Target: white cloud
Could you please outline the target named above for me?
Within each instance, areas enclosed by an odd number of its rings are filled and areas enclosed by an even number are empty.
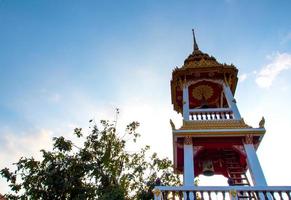
[[[246,80],[248,76],[249,75],[245,73],[240,75],[239,76],[239,82],[242,82]]]
[[[257,74],[256,83],[257,83],[259,87],[265,88],[269,88],[272,84],[273,82],[282,71],[287,70],[291,68],[291,54],[285,53],[276,53],[276,54],[270,57],[271,61],[271,62],[262,68]]]
[[[5,132],[0,135],[0,139],[1,143],[0,148],[0,169],[7,167],[14,169],[12,164],[18,161],[20,157],[32,157],[39,159],[41,156],[40,149],[48,149],[51,145],[51,139],[53,132],[49,130],[43,129],[36,133],[27,133],[19,135],[9,131]],[[9,190],[8,185],[2,177],[0,180],[0,193],[4,194]]]

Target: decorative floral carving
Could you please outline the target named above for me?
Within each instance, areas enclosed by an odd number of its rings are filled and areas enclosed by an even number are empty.
[[[253,135],[251,134],[247,134],[245,138],[245,144],[253,144]]]
[[[185,137],[184,140],[184,144],[188,145],[192,145],[192,138],[190,137]]]

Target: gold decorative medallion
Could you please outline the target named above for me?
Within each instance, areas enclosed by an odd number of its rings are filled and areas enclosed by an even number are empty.
[[[209,99],[213,94],[213,88],[211,86],[207,85],[202,85],[195,87],[192,91],[192,93],[193,97],[199,100],[202,100],[203,96],[206,100]]]

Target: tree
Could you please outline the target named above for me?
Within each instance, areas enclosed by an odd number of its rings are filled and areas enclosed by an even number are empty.
[[[83,145],[79,147],[69,140],[62,136],[53,138],[53,151],[42,150],[42,160],[35,160],[33,157],[29,158],[21,158],[15,164],[17,169],[14,172],[7,168],[2,169],[0,173],[9,183],[10,188],[12,192],[4,196],[9,199],[44,199],[48,200],[69,199],[85,199],[116,200],[145,199],[153,199],[152,190],[156,183],[157,179],[162,183],[166,185],[181,185],[180,180],[178,176],[173,174],[172,167],[172,163],[168,158],[160,159],[155,153],[148,157],[149,146],[145,146],[138,151],[131,153],[126,151],[126,144],[131,141],[135,143],[140,135],[136,130],[139,126],[139,122],[133,122],[128,125],[123,136],[118,135],[116,131],[115,124],[108,121],[102,120],[98,126],[90,119],[91,129],[86,137],[81,128],[75,128],[74,133],[78,140],[83,141]]]

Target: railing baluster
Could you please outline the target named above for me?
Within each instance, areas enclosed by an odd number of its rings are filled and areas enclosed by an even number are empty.
[[[232,119],[231,114],[231,112],[227,112],[228,116],[228,119]]]
[[[247,196],[248,196],[249,199],[251,199],[251,195],[250,191],[247,191],[243,194]]]
[[[209,199],[210,200],[212,200],[211,195],[211,191],[206,192],[208,193]]]
[[[189,193],[189,191],[186,191],[186,200],[190,200]]]
[[[200,191],[200,196],[201,200],[204,200],[203,191]]]
[[[225,118],[224,113],[222,111],[220,114],[222,120],[226,119]]]
[[[165,200],[169,199],[167,198],[168,194],[168,191],[164,191],[163,195],[163,199]]]
[[[219,118],[220,120],[224,119],[223,116],[222,112],[219,112],[221,113],[217,113],[219,114]]]
[[[219,200],[223,199],[224,200],[228,199],[235,200],[273,200],[291,200],[291,187],[287,186],[278,187],[276,186],[267,186],[233,187],[232,186],[228,187],[200,187],[184,187],[186,186],[176,187],[159,186],[154,189],[155,200],[194,200],[210,200],[214,199]]]
[[[172,191],[171,193],[172,197],[171,199],[175,199],[176,193],[176,191]]]
[[[223,200],[225,200],[225,191],[222,191],[222,194]]]
[[[206,111],[205,116],[205,120],[209,120],[208,117],[208,113]]]
[[[264,198],[267,200],[268,200],[267,193],[266,191],[263,191]]]
[[[256,198],[257,199],[259,200],[260,199],[259,196],[260,198],[259,193],[258,191],[254,191]]]
[[[259,200],[259,196],[255,193],[257,192],[252,191],[251,193],[254,200]]]
[[[282,195],[282,192],[280,190],[278,193],[280,197],[280,200],[283,200],[284,199]]]
[[[182,200],[183,198],[183,192],[181,190],[178,195],[179,196],[179,200]]]
[[[193,191],[193,195],[194,199],[198,199],[197,198],[198,193],[195,191]]]
[[[276,198],[273,191],[271,191],[270,194],[273,199],[277,199]]]
[[[223,114],[221,113],[219,113],[219,117],[221,121],[222,120],[225,118],[223,118]]]
[[[189,120],[195,121],[198,120],[229,120],[234,119],[234,117],[233,112],[229,109],[231,108],[209,108],[205,109],[190,109],[189,114]]]

